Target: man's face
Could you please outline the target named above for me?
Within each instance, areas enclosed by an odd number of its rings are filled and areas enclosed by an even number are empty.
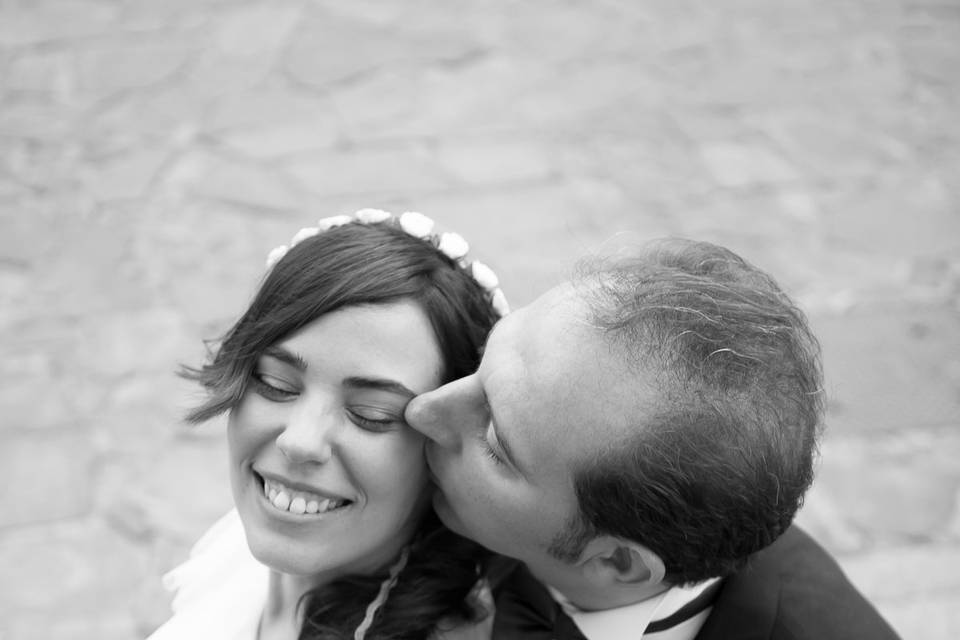
[[[639,391],[637,374],[628,370],[595,328],[588,325],[586,312],[569,287],[560,287],[500,321],[491,334],[478,372],[413,399],[405,411],[408,423],[428,437],[427,460],[439,489],[433,506],[447,526],[494,551],[525,561],[539,577],[562,589],[569,566],[554,559],[547,551],[557,535],[564,531],[578,510],[573,481],[577,464],[623,438],[648,393]]]

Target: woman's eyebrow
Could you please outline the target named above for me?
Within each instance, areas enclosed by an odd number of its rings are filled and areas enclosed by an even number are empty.
[[[351,388],[383,391],[400,395],[409,399],[419,395],[400,382],[391,379],[356,376],[345,378],[343,385]],[[281,346],[274,345],[265,350],[263,355],[270,357],[295,368],[301,372],[306,372],[308,366],[305,360],[299,355]]]
[[[307,363],[300,355],[292,352],[283,347],[274,345],[268,348],[264,351],[264,355],[268,356],[291,366],[302,372],[307,371]]]
[[[390,379],[359,377],[349,377],[344,380],[343,385],[349,387],[359,389],[363,389],[383,391],[404,396],[408,398],[412,398],[418,394],[399,382]]]

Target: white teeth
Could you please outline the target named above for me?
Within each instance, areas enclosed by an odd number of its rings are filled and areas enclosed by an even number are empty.
[[[297,514],[301,514],[305,513],[306,509],[306,501],[300,496],[293,498],[289,506],[290,512]]]
[[[272,501],[274,505],[279,509],[283,510],[287,510],[290,505],[290,498],[288,494],[284,491],[280,491]]]
[[[346,501],[325,498],[319,499],[311,498],[309,494],[302,494],[298,491],[291,490],[278,483],[264,479],[263,486],[263,491],[266,498],[276,509],[300,515],[307,514],[316,514],[334,510],[346,504]]]

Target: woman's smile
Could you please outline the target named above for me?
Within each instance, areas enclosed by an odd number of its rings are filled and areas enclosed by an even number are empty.
[[[354,504],[354,500],[334,494],[324,490],[304,487],[294,482],[273,474],[261,474],[254,471],[253,475],[260,490],[260,494],[276,511],[302,516],[318,516],[327,514],[347,508]]]

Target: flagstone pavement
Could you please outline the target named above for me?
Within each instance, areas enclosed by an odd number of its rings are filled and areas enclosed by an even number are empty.
[[[905,638],[960,638],[960,75],[960,4],[955,0],[749,0],[433,1],[0,0],[0,469],[0,640],[142,638],[166,618],[169,601],[158,580],[228,503],[222,422],[188,429],[179,420],[197,393],[172,374],[179,363],[200,363],[204,339],[216,337],[242,309],[259,278],[266,252],[315,218],[365,206],[422,211],[471,240],[474,255],[495,267],[513,304],[523,304],[565,276],[577,255],[661,235],[682,235],[722,242],[774,274],[808,311],[823,344],[830,407],[817,480],[799,517]]]

